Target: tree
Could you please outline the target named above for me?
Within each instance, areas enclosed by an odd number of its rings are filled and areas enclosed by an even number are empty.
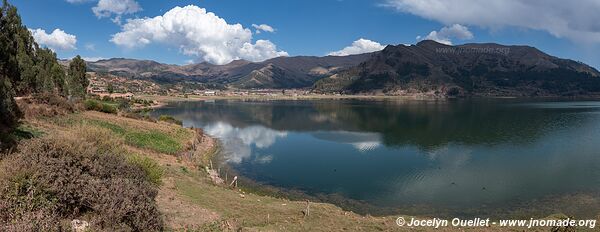
[[[56,89],[56,92],[60,95],[64,97],[68,95],[68,90],[66,80],[66,75],[61,65],[57,63],[54,63],[52,67],[50,72]]]
[[[15,6],[11,6],[8,15],[10,22],[14,28],[15,38],[17,45],[16,52],[16,56],[20,73],[19,79],[15,81],[20,81],[20,84],[13,83],[13,85],[16,89],[18,95],[22,95],[30,93],[35,90],[35,79],[38,71],[35,66],[36,53],[37,45],[29,30],[24,26]]]
[[[86,74],[86,65],[84,60],[78,55],[73,59],[69,65],[69,69],[68,73],[69,77],[70,93],[73,96],[81,97],[85,97],[87,87],[89,84]]]
[[[56,61],[54,53],[48,48],[42,49],[37,49],[37,60],[36,67],[39,71],[36,76],[35,85],[36,87],[35,92],[54,92],[55,88],[54,81],[52,77],[51,69]]]
[[[114,87],[112,83],[109,83],[107,86],[107,90],[109,93],[110,94],[114,93]]]
[[[4,135],[8,131],[12,130],[17,124],[21,114],[14,99],[15,94],[13,84],[15,79],[20,78],[20,74],[17,61],[15,48],[17,47],[13,32],[13,26],[6,13],[11,9],[11,6],[4,0],[0,13],[0,116],[0,133]]]

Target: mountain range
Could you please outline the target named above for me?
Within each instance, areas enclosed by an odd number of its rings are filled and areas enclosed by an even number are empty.
[[[251,62],[243,60],[237,60],[225,65],[216,65],[208,63],[191,64],[183,66],[163,64],[153,61],[116,58],[87,63],[89,71],[100,73],[108,73],[119,76],[125,77],[147,79],[163,84],[182,82],[193,82],[203,84],[209,84],[224,87],[245,89],[254,88],[269,88],[274,89],[297,88],[309,88],[318,80],[359,64],[370,58],[372,54],[359,54],[361,55],[314,57],[305,56],[289,57],[278,57],[262,62]]]
[[[153,61],[116,58],[88,63],[88,70],[98,73],[106,73],[129,78],[150,80],[160,84],[191,83],[212,87],[236,89],[278,89],[299,88],[308,89],[320,93],[407,95],[423,94],[439,96],[566,96],[597,95],[600,91],[600,72],[592,67],[580,62],[555,57],[529,46],[508,46],[491,43],[469,44],[453,46],[442,44],[426,39],[414,45],[390,45],[378,52],[357,55],[316,57],[309,56],[279,57],[261,62],[253,62],[238,60],[225,65],[215,65],[207,63],[192,64],[183,66],[163,64]]]

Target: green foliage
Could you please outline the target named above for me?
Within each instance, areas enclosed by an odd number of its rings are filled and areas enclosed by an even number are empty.
[[[0,133],[5,134],[15,128],[21,115],[19,110],[13,97],[15,96],[14,85],[20,78],[20,72],[16,55],[16,49],[17,45],[15,37],[16,36],[15,25],[21,22],[17,14],[16,16],[16,8],[4,2],[4,3],[0,11],[0,116]],[[0,149],[8,142],[0,140]]]
[[[88,99],[84,101],[84,105],[86,109],[86,110],[90,110],[99,111],[102,107],[100,102],[92,99]]]
[[[159,121],[162,121],[175,124],[178,125],[183,125],[182,121],[178,120],[173,117],[169,115],[162,115],[159,117]]]
[[[97,111],[106,113],[115,114],[119,111],[118,110],[117,107],[111,104],[100,102],[96,100],[90,99],[88,99],[84,101],[84,105],[87,111],[88,110]]]
[[[36,88],[37,86],[36,92],[58,92],[55,88],[57,84],[55,84],[55,78],[53,77],[54,73],[52,69],[56,65],[58,65],[56,59],[56,54],[51,50],[47,48],[39,49],[37,53],[38,57],[38,63],[36,64],[39,72],[37,73],[36,80]],[[56,79],[60,79],[58,76]]]
[[[104,103],[103,102],[100,112],[108,113],[113,114],[117,114],[118,111],[116,107],[112,105]]]
[[[110,130],[115,133],[122,136],[125,135],[126,131],[124,128],[115,124],[110,123],[103,121],[97,120],[93,120],[95,121],[90,121],[91,123],[99,126]]]
[[[164,170],[157,162],[150,158],[141,156],[136,154],[135,154],[128,156],[128,161],[132,164],[139,166],[145,173],[146,175],[147,181],[157,185],[161,184],[161,179],[164,173]]]
[[[109,83],[107,87],[107,91],[111,94],[114,93],[114,87],[112,83]]]
[[[66,96],[68,92],[66,86],[66,80],[64,70],[57,61],[56,54],[49,49],[45,48],[40,48],[32,36],[29,30],[23,25],[16,8],[4,0],[0,12],[0,113],[2,116],[0,119],[0,132],[7,133],[15,128],[19,119],[22,115],[13,98],[20,95],[40,93],[44,92],[55,93]],[[1,141],[0,147],[7,141]]]
[[[148,149],[159,152],[170,154],[175,154],[181,151],[183,147],[172,135],[156,130],[145,131],[133,130],[126,128],[110,123],[102,121],[91,121],[95,124],[104,128],[108,129],[124,138],[126,143],[133,146],[140,148]],[[183,129],[176,132],[178,133],[175,137],[179,136],[187,130]]]
[[[68,71],[71,95],[79,97],[85,97],[87,86],[89,85],[89,81],[86,75],[86,65],[84,60],[78,55],[73,59],[69,65],[69,69]]]
[[[130,132],[125,135],[125,139],[126,143],[133,145],[137,147],[150,149],[158,152],[170,154],[175,154],[180,151],[181,151],[182,147],[180,143],[175,140],[171,135],[159,131],[139,132]]]
[[[55,63],[52,67],[50,71],[53,80],[55,84],[56,90],[56,92],[62,96],[67,96],[68,94],[68,90],[66,80],[66,75],[61,65],[57,63]]]

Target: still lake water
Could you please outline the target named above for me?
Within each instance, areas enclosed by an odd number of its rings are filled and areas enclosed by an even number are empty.
[[[292,189],[336,203],[346,208],[369,214],[402,213],[413,215],[447,216],[522,215],[528,217],[536,215],[545,216],[557,212],[584,217],[597,215],[600,209],[600,101],[525,101],[521,100],[383,101],[348,100],[284,101],[217,101],[174,103],[154,111],[153,116],[167,114],[183,121],[185,126],[203,128],[206,133],[220,139],[224,148],[220,159],[241,175],[259,183],[284,189]]]

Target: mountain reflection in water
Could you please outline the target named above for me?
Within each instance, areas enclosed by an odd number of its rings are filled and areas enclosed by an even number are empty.
[[[315,101],[217,101],[211,102],[180,102],[155,110],[154,115],[169,114],[183,121],[185,126],[201,127],[209,134],[220,139],[223,144],[223,160],[244,176],[262,183],[285,188],[298,189],[311,194],[334,194],[382,208],[391,208],[407,213],[434,215],[441,211],[454,215],[498,211],[513,211],[523,207],[533,212],[547,213],[552,211],[584,216],[600,207],[598,198],[600,179],[600,102],[536,102],[517,100],[398,101],[319,100]],[[524,205],[528,202],[541,202],[551,198],[555,205],[550,206]],[[584,204],[573,199],[582,196],[595,199]]]

